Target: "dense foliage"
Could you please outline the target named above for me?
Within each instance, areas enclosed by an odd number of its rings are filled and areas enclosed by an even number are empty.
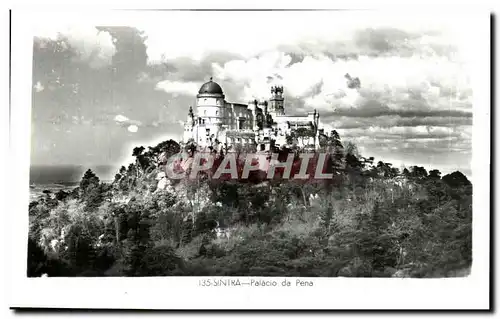
[[[195,180],[171,180],[161,175],[168,157],[184,149],[193,156],[196,146],[182,145],[170,140],[150,148],[134,147],[135,163],[120,168],[112,183],[104,183],[90,170],[86,171],[78,187],[71,191],[47,192],[29,206],[30,226],[28,248],[28,276],[175,276],[191,275],[266,276],[431,277],[465,275],[472,264],[472,185],[462,173],[457,172],[441,177],[440,171],[415,166],[401,171],[390,164],[362,157],[352,143],[343,144],[338,134],[333,132],[330,138],[320,141],[321,151],[329,153],[326,170],[334,174],[333,180],[318,182],[313,180],[287,181],[277,178],[265,182],[256,171],[249,182],[228,179],[214,180],[203,176]],[[297,159],[300,150],[293,148],[280,150],[279,161],[286,161],[287,154],[294,153]],[[219,152],[218,161],[224,160],[224,152]],[[294,165],[293,176],[300,165]]]

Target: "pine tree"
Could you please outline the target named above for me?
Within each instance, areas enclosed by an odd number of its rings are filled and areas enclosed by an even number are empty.
[[[360,255],[370,266],[373,276],[373,271],[383,271],[385,267],[394,267],[397,261],[397,257],[393,239],[388,231],[389,220],[389,216],[384,208],[376,201],[371,214],[359,214],[357,217],[358,224],[357,241],[357,248]]]
[[[104,198],[103,196],[105,185],[100,183],[99,177],[89,168],[84,174],[80,182],[79,187],[79,198],[86,203],[85,209],[89,211],[94,211],[99,207],[102,202]]]
[[[328,143],[329,150],[331,154],[332,163],[332,167],[335,173],[336,173],[342,170],[344,166],[343,164],[344,156],[344,148],[342,144],[341,139],[337,131],[336,132],[335,130],[331,132]]]
[[[100,182],[99,178],[96,175],[91,169],[88,169],[84,174],[80,182],[79,186],[80,192],[84,195],[91,189],[99,186]]]
[[[149,212],[141,205],[137,202],[133,201],[126,209],[129,229],[128,229],[126,242],[124,246],[124,260],[126,273],[130,276],[137,276],[147,272],[146,266],[143,262],[143,259],[148,250],[153,247],[150,235],[151,222],[149,216]]]
[[[326,238],[336,230],[335,224],[333,220],[333,208],[331,202],[329,202],[326,208],[322,213],[320,216],[320,226],[321,226],[325,236]]]
[[[191,242],[191,241],[194,236],[194,228],[193,221],[191,217],[192,216],[188,216],[186,220],[181,224],[181,229],[179,241],[179,245],[185,244]]]

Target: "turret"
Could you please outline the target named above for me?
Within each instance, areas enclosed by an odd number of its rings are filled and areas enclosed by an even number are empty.
[[[271,87],[271,97],[269,101],[269,112],[273,113],[277,115],[284,115],[284,100],[283,93],[284,91],[282,86],[275,86]]]
[[[192,121],[190,122],[194,125],[195,120],[194,119],[194,114],[192,106],[190,106],[188,114],[188,121]]]

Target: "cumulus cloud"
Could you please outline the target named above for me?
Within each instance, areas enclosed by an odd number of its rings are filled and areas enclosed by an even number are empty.
[[[120,122],[125,122],[130,120],[127,117],[120,114],[119,115],[115,115],[117,116],[114,118],[115,121]]]
[[[77,52],[77,59],[88,62],[94,69],[113,63],[113,68],[109,68],[110,82],[122,92],[108,99],[123,105],[103,116],[103,122],[117,124],[116,134],[139,132],[136,137],[167,129],[180,134],[183,125],[173,125],[186,118],[187,109],[202,83],[212,76],[222,87],[228,101],[237,102],[269,98],[271,85],[284,86],[287,114],[295,114],[318,109],[326,129],[339,129],[344,140],[354,139],[362,150],[389,158],[391,154],[402,154],[400,160],[405,161],[434,154],[463,153],[462,162],[467,162],[470,151],[470,127],[472,123],[472,93],[468,77],[469,63],[471,56],[471,33],[461,17],[441,16],[437,19],[389,14],[358,13],[354,16],[347,13],[319,12],[163,12],[147,14],[148,18],[133,24],[144,33],[145,44],[141,36],[109,31],[113,34],[90,27],[57,28],[39,28],[39,39],[54,39]],[[82,92],[92,92],[92,97],[99,96],[96,84],[90,91],[88,85],[73,91],[80,101]],[[102,103],[111,103],[102,97],[110,92],[106,86],[100,94]],[[189,21],[197,21],[198,28],[184,28]],[[96,78],[105,73],[105,69],[93,71]],[[51,82],[41,79],[49,94]],[[118,85],[113,81],[128,78]],[[119,51],[114,62],[115,46]],[[48,94],[36,94],[40,99]],[[50,73],[52,66],[43,71]],[[142,119],[142,123],[129,118]],[[113,37],[120,40],[114,44]]]
[[[76,58],[82,61],[86,61],[92,67],[97,69],[111,64],[114,55],[116,51],[112,36],[108,32],[99,30],[95,27],[91,26],[81,26],[59,27],[48,25],[40,27],[36,32],[36,37],[47,40],[63,40],[63,45],[67,45],[74,49],[77,54]]]
[[[375,124],[380,127],[385,127],[406,126],[410,127],[415,126],[463,126],[472,126],[472,117],[432,116],[401,116],[400,114],[390,115],[383,115],[371,117],[358,117],[339,115],[334,113],[329,116],[321,116],[321,121],[327,123],[333,127],[341,129],[347,129],[362,128],[372,126]]]
[[[467,126],[448,127],[444,126],[426,126],[423,125],[419,126],[403,126],[387,127],[371,126],[363,128],[349,129],[338,129],[339,133],[343,133],[344,136],[349,137],[366,136],[383,139],[397,139],[403,141],[407,139],[430,138],[460,138],[467,137],[469,127]]]
[[[352,114],[356,116],[373,116],[394,113],[442,112],[471,114],[471,92],[467,75],[459,64],[442,57],[424,58],[418,56],[402,57],[398,56],[373,58],[368,56],[361,56],[357,59],[345,60],[334,60],[323,55],[315,57],[307,56],[301,62],[290,64],[291,56],[281,52],[270,52],[249,60],[234,60],[221,65],[214,65],[215,76],[224,81],[239,84],[246,99],[269,97],[269,86],[275,84],[283,85],[287,96],[303,99],[306,107],[319,109],[328,113],[335,110],[344,115]],[[354,78],[346,79],[346,74],[352,74]],[[355,79],[359,79],[359,84],[353,85]]]
[[[119,114],[114,117],[114,121],[119,125],[125,128],[130,132],[134,133],[138,131],[139,127],[143,124],[139,121],[130,119],[122,114]]]
[[[383,128],[375,126],[365,128],[347,129],[338,129],[339,132],[345,141],[350,141],[362,146],[364,156],[374,156],[385,161],[405,163],[407,165],[436,165],[437,168],[447,165],[451,162],[460,163],[465,167],[468,162],[472,153],[471,133],[471,126],[441,127],[424,126],[412,127],[397,127]]]
[[[168,93],[174,94],[178,94],[189,95],[189,96],[197,94],[199,89],[202,84],[201,82],[185,82],[165,80],[159,82],[156,86],[156,90],[162,90]]]
[[[457,23],[457,19],[464,18],[451,15],[441,15],[437,18],[430,18],[430,14],[420,15],[413,11],[411,15],[404,15],[389,13],[358,12],[350,14],[346,12],[310,12],[179,12],[155,14],[151,13],[146,20],[136,26],[148,35],[146,43],[150,63],[166,62],[179,57],[187,57],[197,60],[202,59],[206,52],[219,51],[241,55],[245,60],[264,52],[277,50],[302,55],[312,55],[328,52],[331,56],[344,57],[363,55],[383,55],[395,52],[406,55],[410,55],[416,52],[420,54],[447,54],[451,45],[456,45],[442,40],[451,37],[460,38],[468,28],[462,23]],[[182,27],[194,19],[199,27],[187,28]],[[180,26],[183,32],[168,32],[168,41],[165,42],[166,30],[177,30]],[[421,44],[423,40],[427,46],[422,50]],[[455,44],[465,46],[466,42]],[[440,33],[432,32],[439,29]],[[421,35],[427,36],[422,39]]]
[[[295,114],[317,109],[321,115],[321,120],[326,130],[338,129],[345,140],[353,140],[364,150],[386,156],[399,152],[414,155],[405,159],[410,161],[423,154],[433,156],[432,149],[437,153],[456,152],[470,154],[471,145],[468,131],[472,122],[472,96],[467,69],[467,61],[461,53],[464,42],[459,39],[460,28],[447,28],[417,25],[393,24],[385,27],[382,23],[369,23],[365,26],[343,24],[342,28],[332,29],[335,23],[328,24],[319,19],[313,23],[315,32],[307,26],[292,26],[286,31],[262,34],[262,44],[253,43],[252,50],[248,46],[255,37],[243,35],[232,41],[225,57],[218,60],[204,61],[200,54],[196,54],[196,42],[189,44],[193,47],[191,53],[183,53],[190,58],[173,58],[175,80],[163,81],[159,85],[170,91],[191,95],[195,94],[201,82],[208,73],[221,84],[228,98],[243,102],[255,99],[269,99],[271,85],[284,85],[287,113]],[[234,45],[241,40],[246,43],[241,46]],[[211,44],[206,43],[205,50],[210,50]],[[186,77],[181,75],[186,69]]]
[[[138,130],[138,126],[136,125],[132,125],[128,126],[127,130],[132,133],[136,133]]]

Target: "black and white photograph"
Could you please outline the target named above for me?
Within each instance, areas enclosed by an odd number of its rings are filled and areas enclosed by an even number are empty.
[[[44,283],[97,282],[106,290],[106,283],[140,279],[154,286],[156,280],[191,280],[188,289],[207,289],[199,294],[237,291],[266,289],[267,297],[287,288],[305,299],[316,287],[330,285],[341,292],[340,285],[380,287],[415,283],[421,287],[463,283],[480,275],[488,276],[489,213],[489,34],[489,14],[456,13],[415,14],[378,11],[298,10],[134,10],[96,13],[27,13],[22,21],[30,20],[29,38],[23,40],[23,60],[13,57],[13,65],[24,64],[22,112],[12,118],[24,123],[22,154],[26,154],[23,178],[16,182],[27,190],[16,214],[24,228],[14,228],[22,239],[19,266],[28,282],[42,290]]]

